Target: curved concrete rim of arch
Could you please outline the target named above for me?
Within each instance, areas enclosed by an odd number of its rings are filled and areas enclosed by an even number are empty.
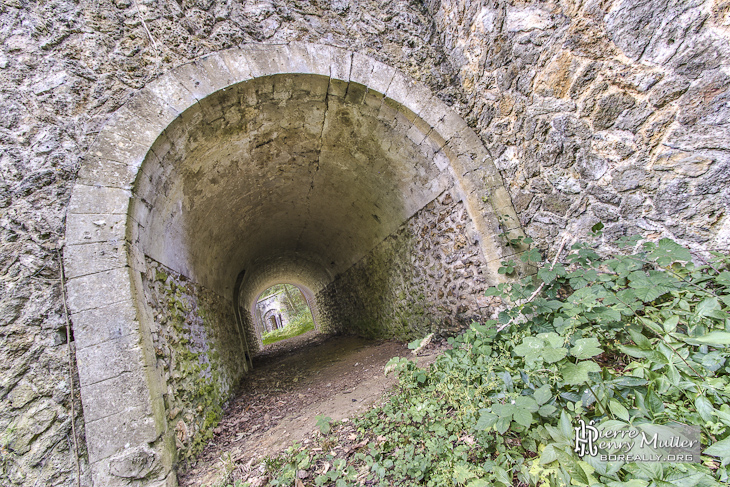
[[[457,114],[433,95],[429,89],[394,68],[359,53],[326,45],[299,43],[279,45],[252,45],[216,52],[169,71],[139,91],[109,118],[82,162],[68,208],[64,260],[67,279],[68,303],[74,330],[89,459],[94,486],[137,485],[153,486],[176,485],[177,481],[173,468],[175,446],[172,433],[167,431],[162,382],[153,365],[154,353],[145,323],[151,319],[137,303],[137,290],[141,284],[139,271],[142,264],[140,252],[128,243],[129,206],[135,179],[155,140],[189,107],[213,93],[255,78],[280,74],[313,74],[361,85],[381,95],[411,122],[413,130],[438,144],[441,163],[448,164],[465,197],[466,208],[482,238],[480,243],[495,283],[501,279],[496,272],[500,261],[514,252],[500,244],[498,215],[511,215],[517,233],[521,233],[513,206],[500,175],[479,138]]]

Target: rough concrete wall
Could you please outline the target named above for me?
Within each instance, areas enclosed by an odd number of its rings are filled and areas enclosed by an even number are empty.
[[[212,429],[219,422],[223,405],[229,398],[238,382],[245,372],[246,362],[242,348],[243,342],[236,323],[232,303],[151,259],[147,259],[148,271],[142,275],[143,290],[147,305],[154,317],[151,333],[160,374],[165,382],[167,391],[164,395],[168,429],[175,432],[178,457],[183,460],[198,452],[212,436]]]
[[[64,219],[69,194],[80,159],[109,115],[138,89],[172,67],[205,54],[245,42],[317,41],[346,47],[366,53],[402,69],[441,93],[445,100],[456,98],[457,89],[451,86],[448,63],[433,41],[432,23],[426,14],[406,1],[321,2],[265,1],[258,2],[212,1],[49,0],[41,3],[10,0],[0,3],[0,247],[0,434],[0,483],[4,485],[73,485],[75,463],[66,437],[71,438],[68,351],[62,341],[64,321],[60,298],[59,263],[55,249],[63,245]],[[76,407],[76,420],[84,458],[81,407]],[[19,448],[17,440],[28,444]]]
[[[599,220],[606,224],[606,240],[629,234],[672,237],[694,247],[730,248],[730,187],[730,72],[730,3],[717,0],[645,0],[480,2],[467,0],[440,0],[426,2],[437,24],[445,50],[456,70],[467,101],[462,111],[488,147],[502,173],[525,231],[545,250],[564,229],[580,235]]]
[[[321,326],[324,331],[351,332],[375,338],[395,337],[401,339],[411,339],[435,332],[444,335],[452,335],[473,321],[490,318],[489,301],[483,294],[489,284],[483,275],[485,263],[475,232],[463,202],[451,188],[423,208],[353,267],[336,277],[333,282],[318,293],[316,299],[322,318]]]

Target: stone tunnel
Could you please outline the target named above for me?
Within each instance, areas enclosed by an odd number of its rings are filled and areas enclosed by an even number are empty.
[[[222,407],[260,347],[251,316],[257,296],[273,284],[290,283],[302,288],[321,331],[407,339],[433,332],[452,333],[490,312],[483,291],[497,282],[499,262],[515,252],[500,245],[500,231],[520,232],[512,205],[497,171],[479,139],[464,122],[424,87],[391,67],[359,54],[327,46],[294,43],[280,46],[256,46],[219,52],[175,69],[142,89],[108,121],[81,167],[68,212],[66,264],[70,306],[74,323],[89,456],[95,485],[121,485],[131,479],[143,479],[149,486],[173,482],[176,457],[195,450],[219,419]],[[515,228],[499,228],[498,215],[515,221]]]

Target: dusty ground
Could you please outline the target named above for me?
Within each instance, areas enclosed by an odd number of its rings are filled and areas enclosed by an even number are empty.
[[[186,466],[179,476],[180,485],[185,487],[213,485],[222,476],[226,465],[252,465],[262,458],[279,453],[295,442],[305,440],[316,431],[316,415],[326,415],[337,421],[348,418],[375,403],[397,380],[391,375],[384,377],[384,366],[394,356],[413,356],[405,344],[393,341],[372,341],[352,336],[328,336],[311,331],[300,336],[268,346],[254,360],[254,370],[242,382],[238,394],[231,402],[221,423],[215,430],[215,437],[193,463]],[[435,343],[419,355],[418,363],[422,366],[432,362],[442,347]]]

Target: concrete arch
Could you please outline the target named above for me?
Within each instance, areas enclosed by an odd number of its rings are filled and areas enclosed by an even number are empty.
[[[174,485],[175,438],[166,418],[165,380],[156,364],[153,312],[141,303],[149,258],[231,300],[236,273],[246,270],[241,293],[245,302],[270,282],[296,281],[318,293],[345,271],[370,258],[371,247],[386,238],[449,187],[459,194],[485,260],[483,282],[496,283],[498,262],[514,252],[500,245],[498,215],[510,215],[519,233],[516,215],[501,178],[480,140],[463,120],[423,87],[395,69],[365,56],[330,46],[294,43],[285,45],[248,46],[215,53],[175,69],[149,84],[118,110],[101,131],[81,166],[68,211],[64,264],[68,281],[68,300],[74,326],[89,458],[95,485]],[[408,177],[437,168],[414,189],[416,195],[407,199],[409,181],[400,186],[393,215],[373,217],[391,224],[385,230],[349,239],[332,231],[331,247],[347,249],[336,255],[350,258],[331,264],[318,258],[322,241],[316,239],[300,248],[282,248],[273,256],[267,253],[273,240],[258,240],[255,252],[236,254],[235,245],[216,255],[188,246],[190,205],[196,199],[183,194],[195,185],[181,184],[178,171],[187,171],[193,180],[198,160],[202,165],[225,154],[195,134],[204,127],[221,131],[231,111],[247,106],[246,95],[260,88],[270,94],[267,104],[284,103],[306,84],[311,99],[367,107],[374,124],[401,137],[405,151],[419,161],[404,174]],[[209,244],[222,238],[213,226],[206,227],[206,211],[193,215]],[[177,158],[182,138],[191,144],[184,159]],[[372,179],[359,194],[367,196],[367,187],[377,192],[379,179]],[[332,303],[342,292],[320,296],[321,303]],[[237,258],[222,263],[219,258],[237,254]],[[329,198],[346,197],[344,191]],[[258,221],[250,221],[252,234]],[[242,133],[233,129],[231,138]]]

